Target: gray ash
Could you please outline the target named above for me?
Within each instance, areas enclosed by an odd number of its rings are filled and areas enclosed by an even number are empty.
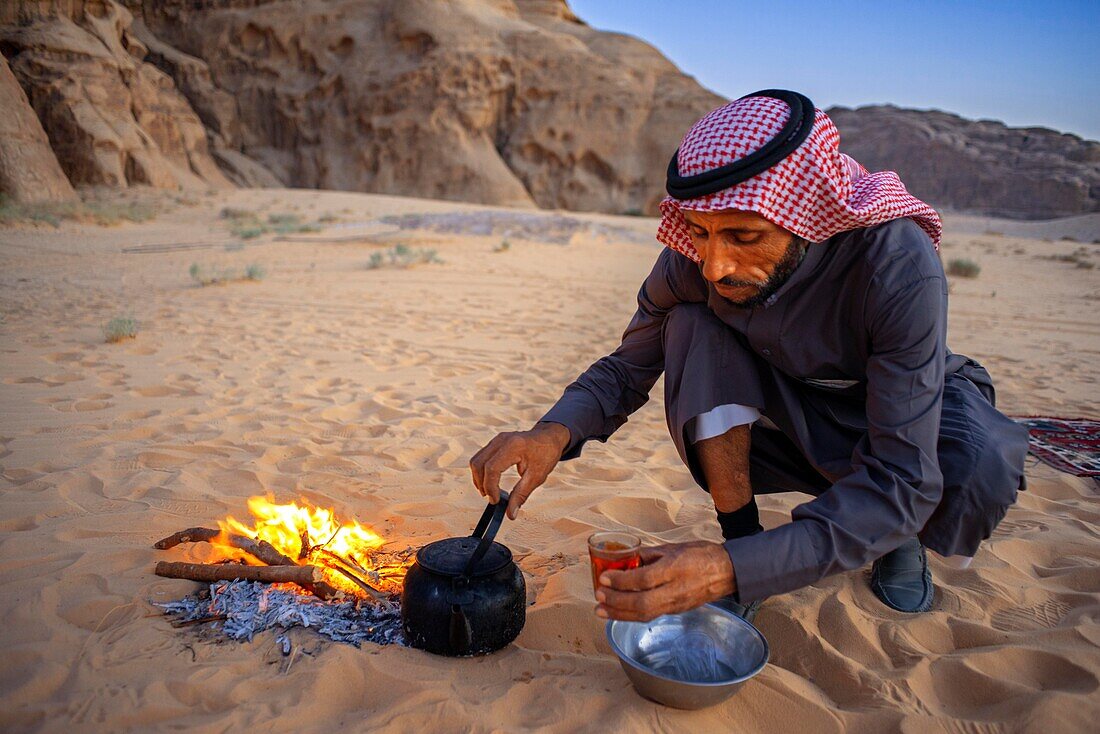
[[[359,647],[363,642],[404,645],[399,602],[395,597],[388,607],[368,601],[321,600],[313,596],[258,582],[236,580],[211,583],[208,592],[204,590],[176,601],[155,604],[172,617],[175,624],[214,618],[209,627],[226,637],[241,641],[251,641],[255,635],[267,630],[278,630],[277,640],[288,653],[290,644],[284,633],[295,626],[309,628],[330,639]]]

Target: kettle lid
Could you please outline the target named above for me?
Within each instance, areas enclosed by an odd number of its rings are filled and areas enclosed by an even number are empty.
[[[481,539],[477,536],[448,538],[431,543],[421,548],[416,555],[417,564],[426,570],[445,576],[456,577],[462,575]],[[510,549],[499,543],[493,541],[488,549],[471,571],[470,576],[485,576],[497,572],[513,561]]]

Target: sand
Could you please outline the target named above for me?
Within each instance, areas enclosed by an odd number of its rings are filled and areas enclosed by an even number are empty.
[[[771,664],[726,704],[693,713],[663,708],[636,696],[611,653],[593,609],[584,540],[593,529],[634,527],[650,543],[720,538],[706,495],[694,486],[665,433],[660,392],[606,445],[593,444],[580,460],[562,465],[502,534],[526,575],[534,603],[517,643],[484,659],[449,660],[398,647],[353,649],[296,631],[294,659],[284,658],[269,634],[247,644],[206,642],[198,631],[170,628],[149,602],[177,598],[198,585],[154,577],[152,541],[177,529],[245,511],[245,498],[268,491],[282,500],[300,496],[371,524],[395,542],[413,545],[469,531],[483,504],[469,480],[468,458],[497,432],[529,427],[588,363],[612,350],[632,312],[636,290],[658,252],[655,244],[576,237],[564,245],[515,238],[500,252],[501,237],[407,231],[367,223],[385,213],[477,211],[468,205],[350,194],[271,190],[211,194],[172,204],[153,222],[116,226],[19,226],[0,230],[0,644],[0,727],[7,731],[107,731],[161,729],[208,731],[494,731],[1043,732],[1090,730],[1100,714],[1100,505],[1097,482],[1061,474],[1029,458],[1029,488],[967,571],[932,564],[938,591],[933,612],[909,618],[876,602],[860,570],[766,602],[756,622],[771,644]],[[1100,271],[1045,257],[1075,253],[1086,262],[1100,262],[1096,244],[1023,238],[949,216],[944,259],[967,257],[981,264],[980,277],[953,281],[949,345],[986,363],[999,385],[1000,405],[1008,414],[1100,415]],[[338,218],[324,231],[280,242],[267,234],[237,248],[218,212],[222,207]],[[365,268],[372,252],[398,243],[435,249],[444,262],[402,270]],[[197,288],[187,273],[192,262],[225,267],[259,263],[268,271],[264,280]],[[119,314],[139,319],[137,339],[105,344],[101,327]],[[763,497],[764,524],[780,525],[804,496]],[[592,216],[592,220],[647,233],[654,220]],[[172,557],[209,559],[209,547],[195,545]]]

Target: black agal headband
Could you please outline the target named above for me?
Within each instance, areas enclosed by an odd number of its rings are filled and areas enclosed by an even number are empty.
[[[726,189],[750,178],[774,166],[799,147],[813,129],[815,107],[810,99],[799,93],[786,90],[771,89],[756,92],[740,98],[769,97],[784,101],[790,107],[790,116],[779,133],[757,150],[740,159],[719,167],[690,176],[680,176],[677,161],[679,149],[673,154],[667,170],[666,190],[673,198],[681,200],[695,198]]]

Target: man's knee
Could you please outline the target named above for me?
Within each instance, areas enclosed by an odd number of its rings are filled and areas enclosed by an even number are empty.
[[[725,332],[730,329],[703,303],[680,303],[671,308],[665,318],[662,333],[665,344],[676,343],[685,345],[696,343],[700,340],[715,341],[730,337]]]
[[[938,451],[944,483],[943,498],[924,532],[934,549],[944,555],[972,555],[981,541],[989,537],[1016,499],[1018,491],[1023,488],[1024,459],[1027,451],[1027,431],[995,410],[972,386],[954,386],[949,382],[946,390]]]
[[[940,468],[943,474],[945,491],[969,490],[975,501],[982,506],[1007,506],[1013,503],[1022,484],[1024,463],[1028,446],[1026,429],[997,411],[969,383],[960,387],[949,382],[945,387],[945,401],[938,448]]]

